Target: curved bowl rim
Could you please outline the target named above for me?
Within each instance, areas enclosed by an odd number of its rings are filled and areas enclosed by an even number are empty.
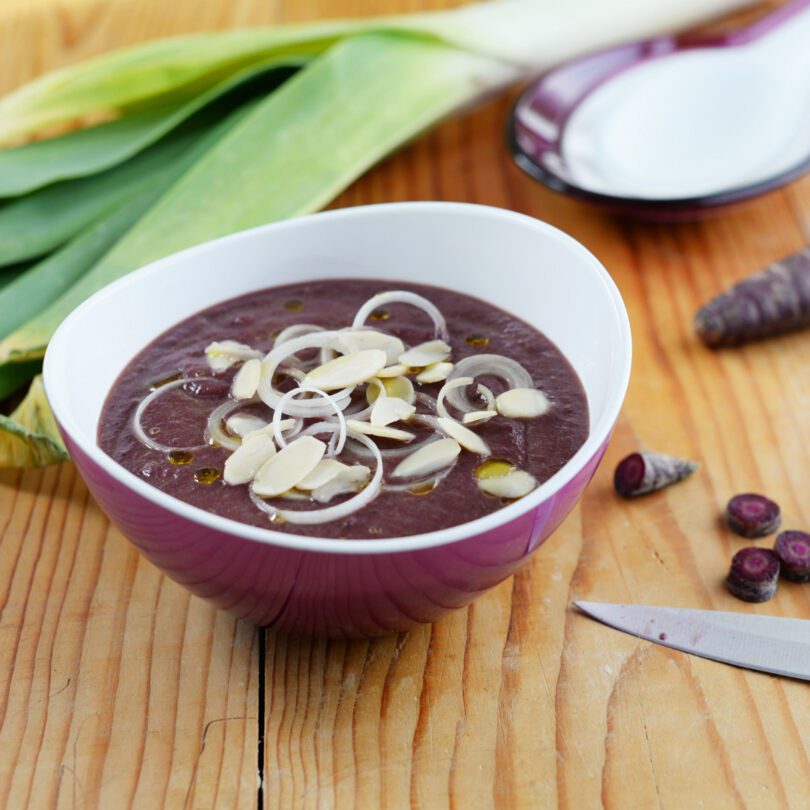
[[[384,554],[408,552],[446,545],[496,529],[528,513],[556,494],[582,470],[609,437],[623,403],[630,377],[632,346],[629,319],[619,291],[606,269],[583,245],[557,228],[532,217],[506,209],[467,203],[429,201],[378,204],[333,210],[260,226],[203,243],[152,262],[107,285],[80,305],[66,318],[53,335],[44,359],[43,378],[50,403],[59,426],[86,457],[119,484],[152,503],[188,520],[231,537],[295,550],[337,554]],[[441,530],[409,536],[368,540],[323,538],[312,535],[294,535],[250,525],[216,515],[186,503],[141,480],[102,451],[95,441],[87,442],[68,409],[63,406],[53,381],[52,368],[58,364],[63,336],[93,306],[146,276],[155,275],[182,256],[204,255],[209,246],[252,238],[258,233],[307,227],[306,223],[315,219],[349,219],[382,210],[391,214],[418,209],[440,215],[442,211],[516,220],[544,232],[546,236],[563,242],[587,264],[608,293],[620,329],[619,372],[608,393],[608,400],[601,418],[591,426],[586,441],[561,469],[530,494],[509,505],[480,518]]]

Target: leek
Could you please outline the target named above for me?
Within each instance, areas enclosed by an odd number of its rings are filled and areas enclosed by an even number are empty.
[[[438,40],[469,52],[485,55],[513,66],[521,74],[537,72],[573,55],[614,43],[683,27],[746,5],[752,0],[615,0],[568,0],[563,5],[553,0],[491,0],[448,11],[353,20],[284,25],[268,28],[174,37],[116,51],[50,73],[26,85],[0,101],[0,144],[23,140],[47,128],[62,125],[81,118],[122,113],[193,94],[254,63],[279,56],[307,57],[322,53],[341,38],[362,33],[394,31]]]
[[[56,182],[93,175],[120,164],[151,146],[207,105],[259,75],[274,69],[297,67],[304,63],[302,57],[289,57],[282,60],[276,59],[250,67],[192,97],[180,105],[168,102],[139,111],[110,122],[74,131],[62,136],[39,141],[14,149],[0,150],[0,197],[11,197],[25,194]]]
[[[41,376],[37,376],[34,380],[27,396],[10,417],[0,414],[0,468],[19,467],[40,467],[69,459],[68,455],[47,402]]]
[[[46,76],[0,101],[0,139],[25,138],[76,119],[120,116],[120,121],[169,104],[186,105],[194,97],[269,58],[310,60],[305,68],[249,110],[227,133],[197,151],[187,170],[99,261],[45,308],[0,341],[0,374],[41,357],[55,328],[77,304],[110,281],[162,255],[244,228],[309,212],[323,206],[375,162],[441,118],[518,79],[584,50],[690,23],[744,4],[738,0],[663,0],[651,6],[646,0],[570,0],[564,6],[549,0],[496,0],[446,12],[184,37],[127,49]],[[19,420],[34,409],[41,417],[47,409],[42,386],[35,383],[26,401],[28,410],[0,422],[0,464],[34,464],[62,458],[53,433]],[[55,443],[44,453],[43,436]]]

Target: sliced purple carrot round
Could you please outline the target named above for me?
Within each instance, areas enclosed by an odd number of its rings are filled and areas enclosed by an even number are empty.
[[[781,522],[780,507],[773,501],[764,496],[752,492],[733,496],[727,505],[725,515],[727,524],[732,531],[746,538],[755,538],[765,536],[772,533],[778,529]]]
[[[797,530],[782,531],[778,536],[775,543],[774,550],[779,559],[781,574],[784,578],[796,582],[810,582],[810,534]]]
[[[772,550],[755,547],[747,547],[737,552],[732,559],[730,570],[726,580],[727,588],[731,594],[747,602],[764,602],[769,600],[775,595],[780,569],[779,558]]]

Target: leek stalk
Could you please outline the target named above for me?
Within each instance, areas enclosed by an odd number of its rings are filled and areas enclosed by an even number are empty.
[[[100,260],[38,314],[0,341],[0,364],[31,363],[40,358],[54,329],[78,303],[113,279],[165,254],[244,228],[313,211],[326,204],[372,164],[443,117],[523,77],[585,50],[690,24],[744,4],[745,0],[620,0],[604,3],[597,0],[493,0],[446,12],[190,36],[130,48],[49,74],[0,100],[0,140],[24,139],[71,121],[119,116],[120,121],[174,104],[178,106],[268,59],[307,60],[307,66],[251,109],[227,133],[197,150],[187,169]],[[0,466],[35,465],[60,459],[62,451],[46,423],[47,406],[41,385],[34,382],[25,409],[0,422]]]

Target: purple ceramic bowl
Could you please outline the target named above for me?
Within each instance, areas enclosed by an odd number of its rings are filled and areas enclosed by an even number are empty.
[[[104,511],[141,552],[171,578],[221,608],[257,624],[295,633],[347,637],[377,635],[406,629],[464,605],[512,574],[549,536],[574,506],[600,462],[624,397],[630,373],[631,341],[627,316],[619,292],[600,263],[577,242],[551,226],[509,211],[472,205],[441,203],[407,203],[345,209],[266,226],[204,244],[154,263],[115,282],[81,305],[58,329],[45,357],[44,378],[48,396],[73,460]],[[560,471],[531,494],[486,517],[444,530],[410,537],[356,541],[303,537],[242,524],[200,510],[161,492],[114,462],[95,444],[98,419],[108,389],[133,355],[170,326],[210,304],[263,287],[310,279],[341,277],[405,279],[460,289],[507,309],[545,332],[562,349],[580,375],[588,397],[592,426],[586,443]]]
[[[806,134],[808,83],[805,78],[810,70],[810,0],[794,0],[748,27],[718,37],[664,36],[614,47],[577,58],[545,74],[521,93],[507,121],[506,140],[515,161],[522,170],[549,188],[615,212],[647,220],[668,222],[696,219],[719,213],[738,203],[783,186],[810,170],[810,149]]]

